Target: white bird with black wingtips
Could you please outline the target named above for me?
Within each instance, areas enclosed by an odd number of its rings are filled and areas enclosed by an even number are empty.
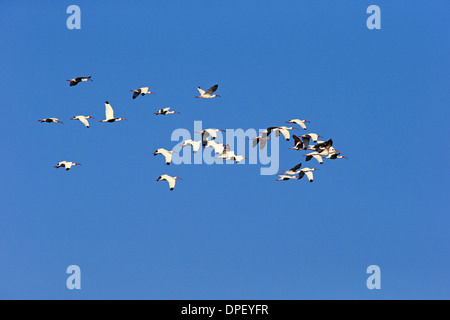
[[[115,118],[114,115],[114,111],[112,107],[108,101],[106,101],[105,104],[105,120],[101,120],[98,122],[110,122],[108,123],[115,122],[124,120],[128,120],[124,118]]]
[[[154,113],[156,115],[165,115],[179,113],[181,112],[175,111],[169,111],[170,109],[170,107],[166,107],[166,108],[161,109]]]
[[[70,170],[70,169],[72,166],[81,165],[80,163],[71,162],[67,161],[63,161],[59,162],[56,166],[53,167],[57,168],[64,167],[66,171]]]
[[[44,123],[64,123],[62,122],[57,118],[45,118],[47,119],[42,119],[38,120],[39,122]]]
[[[218,89],[218,85],[216,84],[205,91],[198,87],[197,88],[200,94],[200,96],[196,96],[196,98],[211,99],[211,98],[220,97],[220,95],[214,94],[213,93]]]
[[[155,92],[149,91],[149,87],[144,87],[134,90],[129,90],[133,92],[134,92],[132,98],[133,99],[137,98],[140,95],[145,96],[147,94],[155,94]]]
[[[305,124],[305,123],[309,123],[311,122],[307,120],[293,119],[286,122],[287,123],[294,123],[298,125],[305,130],[307,129],[307,128]]]
[[[172,154],[177,152],[175,151],[169,151],[163,148],[159,148],[152,154],[155,156],[159,154],[162,154],[165,158],[166,165],[170,165],[170,164],[172,160]]]
[[[169,183],[169,187],[171,191],[173,190],[175,186],[176,180],[180,179],[181,181],[181,178],[176,176],[174,177],[170,176],[166,174],[162,175],[155,181],[159,181],[164,180],[168,182]]]
[[[304,168],[300,170],[298,177],[298,179],[302,179],[304,175],[306,175],[309,181],[312,182],[313,182],[313,171],[319,170],[320,169],[312,168]]]
[[[194,153],[197,153],[200,147],[201,143],[201,141],[196,141],[189,139],[190,140],[185,140],[181,145],[182,148],[189,146],[191,146]]]
[[[87,119],[95,119],[91,116],[87,116],[79,115],[78,116],[74,116],[74,117],[70,119],[73,120],[78,120],[83,123],[86,127],[87,128],[91,127],[90,126],[89,123]]]

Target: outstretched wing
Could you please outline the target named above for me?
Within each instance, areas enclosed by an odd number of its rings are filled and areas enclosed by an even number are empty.
[[[140,88],[139,90],[135,91],[133,94],[132,98],[134,99],[139,96],[140,92]]]
[[[303,163],[300,163],[298,164],[292,168],[291,167],[290,171],[294,171],[294,172],[301,168],[302,164]]]
[[[113,109],[107,100],[105,103],[105,112],[106,120],[114,119],[114,113]]]
[[[87,119],[85,118],[87,117],[80,117],[78,118],[88,129],[89,127],[89,123]]]
[[[206,90],[205,94],[209,94],[210,95],[216,91],[218,87],[217,83],[216,85],[215,85],[211,87],[207,90]]]
[[[204,95],[205,93],[206,92],[199,87],[197,87],[198,91],[199,91],[200,95]]]

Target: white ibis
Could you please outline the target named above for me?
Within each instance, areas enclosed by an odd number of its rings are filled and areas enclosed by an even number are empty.
[[[39,122],[44,123],[44,122],[47,123],[64,123],[62,122],[57,118],[47,118],[45,119],[38,120]]]
[[[152,154],[155,156],[159,154],[162,154],[165,158],[166,165],[170,165],[172,158],[172,154],[177,152],[175,151],[169,151],[163,148],[159,148]]]
[[[177,111],[169,111],[170,109],[170,107],[166,107],[168,108],[164,108],[159,110],[155,113],[153,114],[158,115],[160,115],[158,114],[165,115],[170,114],[181,113]]]
[[[305,155],[303,155],[307,158],[304,160],[309,161],[313,158],[317,160],[320,164],[323,164],[323,160],[321,155],[317,152],[316,151],[314,152],[309,153]]]
[[[171,191],[174,189],[177,178],[178,179],[182,180],[181,179],[180,177],[173,177],[166,174],[162,175],[155,181],[159,181],[164,180],[168,182],[169,183],[169,187]]]
[[[106,101],[105,104],[105,115],[106,119],[98,122],[115,122],[123,120],[128,120],[124,118],[115,118],[114,115],[114,111],[108,101]]]
[[[263,133],[263,136],[266,137],[270,135],[273,131],[276,133],[276,137],[280,136],[281,133],[284,137],[286,141],[290,140],[290,134],[289,130],[296,129],[298,129],[294,127],[290,127],[282,126],[280,127],[270,127],[266,129]]]
[[[56,166],[53,167],[58,168],[63,167],[67,170],[66,171],[70,170],[70,169],[72,166],[81,165],[80,163],[77,163],[65,161],[63,161],[59,162]]]
[[[91,116],[87,116],[79,115],[78,116],[74,116],[74,117],[70,119],[73,120],[78,120],[82,122],[86,127],[87,128],[89,128],[89,123],[87,119],[95,119]]]
[[[275,180],[278,181],[283,181],[292,180],[299,179],[298,176],[294,175],[277,175],[281,178]]]
[[[70,86],[74,86],[76,85],[80,82],[93,81],[91,78],[91,76],[87,77],[78,77],[73,79],[67,80],[65,80],[70,82]]]
[[[206,146],[208,139],[208,137],[212,137],[210,138],[215,139],[217,138],[217,132],[223,132],[226,130],[218,129],[205,129],[201,131],[195,131],[195,133],[201,133],[202,137],[202,145],[205,146]]]
[[[284,172],[281,174],[288,175],[295,175],[299,173],[300,171],[300,169],[302,165],[302,163],[300,163],[298,164],[289,170],[285,172]]]
[[[307,120],[293,119],[286,122],[287,123],[294,123],[298,125],[305,130],[307,129],[305,123],[309,123],[311,122]]]
[[[259,137],[250,138],[248,139],[253,141],[253,147],[256,147],[258,144],[259,142],[260,146],[260,150],[264,149],[265,146],[268,140],[272,138],[261,136],[257,136]]]
[[[310,182],[313,182],[313,171],[319,170],[320,169],[312,168],[304,168],[300,170],[299,174],[298,179],[302,179],[305,174]]]
[[[206,148],[211,147],[214,149],[215,154],[222,154],[224,150],[224,146],[226,145],[218,143],[213,140],[208,140],[206,145],[202,148]]]
[[[134,92],[132,98],[134,99],[140,95],[145,96],[147,94],[155,94],[155,92],[149,91],[149,87],[144,87],[134,90],[129,90],[133,92]]]
[[[218,86],[217,84],[205,91],[198,87],[197,88],[200,94],[200,96],[196,96],[196,98],[211,99],[211,98],[220,97],[220,95],[214,94],[213,93],[217,90]]]
[[[198,149],[199,150],[201,143],[201,141],[196,141],[192,140],[188,139],[190,140],[185,140],[181,145],[182,148],[189,146],[191,146],[194,153],[197,153]]]

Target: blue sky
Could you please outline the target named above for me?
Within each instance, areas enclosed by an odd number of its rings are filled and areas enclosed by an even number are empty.
[[[248,1],[57,1],[4,1],[0,3],[0,29],[2,72],[0,91],[2,99],[0,225],[0,299],[450,299],[449,271],[448,160],[448,84],[449,64],[448,1],[329,1]],[[324,161],[319,168],[313,183],[302,181],[276,182],[276,176],[259,175],[261,165],[165,165],[162,159],[151,154],[156,148],[176,145],[169,139],[175,128],[193,130],[194,120],[202,120],[204,128],[261,129],[282,124],[293,117],[309,119],[309,130],[331,139],[349,160]],[[304,161],[301,153],[289,149],[294,143],[280,140],[280,172]],[[74,3],[81,8],[81,30],[66,29],[66,8]],[[66,268],[73,264],[81,267],[81,290],[66,289]],[[366,267],[377,264],[381,269],[381,290],[366,289]],[[367,7],[373,3],[381,7],[381,30],[366,29]],[[220,98],[209,100],[195,99],[197,85],[206,88],[218,82]],[[103,118],[105,100],[109,100],[117,115],[130,120],[111,124],[97,122]],[[165,182],[154,181],[163,173],[183,177],[172,193]],[[158,94],[132,99],[130,89],[148,86]],[[68,172],[52,168],[63,159],[82,163]],[[70,117],[80,114],[95,116],[90,130]],[[66,79],[90,74],[94,81],[69,87]],[[164,117],[152,113],[167,105],[183,113]],[[59,117],[65,124],[40,124],[36,120],[48,117]]]

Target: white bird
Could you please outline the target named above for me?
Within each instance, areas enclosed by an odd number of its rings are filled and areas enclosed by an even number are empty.
[[[298,179],[302,179],[305,174],[310,182],[313,182],[313,171],[319,170],[320,169],[312,168],[304,168],[300,170],[299,174]]]
[[[216,155],[217,154],[222,154],[224,150],[224,144],[222,144],[218,143],[213,140],[208,140],[206,145],[202,148],[206,148],[211,147],[214,149]]]
[[[283,126],[279,127],[270,127],[263,131],[263,137],[267,137],[268,136],[273,132],[275,132],[277,138],[281,134],[284,136],[286,141],[290,140],[290,134],[289,130],[296,129],[298,129],[294,127],[290,127]]]
[[[39,122],[44,123],[44,122],[49,123],[64,123],[62,122],[57,118],[47,118],[45,119],[38,120]]]
[[[165,158],[166,165],[170,165],[172,158],[172,154],[177,152],[175,151],[169,151],[163,148],[159,148],[153,153],[154,155],[155,156],[159,154],[162,154]]]
[[[201,143],[201,141],[196,141],[192,140],[188,139],[190,140],[185,140],[181,145],[182,148],[189,146],[191,146],[194,153],[197,153],[198,149],[199,150]]]
[[[260,146],[260,150],[264,149],[265,146],[268,140],[272,138],[261,136],[257,136],[259,137],[250,138],[248,139],[253,141],[253,147],[256,147],[258,144],[259,142]]]
[[[124,118],[114,118],[114,111],[108,101],[106,101],[105,104],[105,115],[106,119],[98,122],[114,122],[124,120],[128,120]]]
[[[208,137],[212,137],[210,138],[215,139],[217,138],[217,132],[223,132],[226,130],[218,129],[205,129],[201,131],[195,131],[195,133],[201,133],[202,137],[202,145],[205,146],[206,146],[208,139]]]
[[[298,176],[294,175],[277,175],[281,178],[275,180],[278,181],[283,181],[295,179],[298,179]]]
[[[162,175],[155,181],[157,181],[165,180],[169,183],[169,187],[171,191],[174,189],[177,178],[178,179],[182,180],[181,179],[180,177],[173,177],[166,174]]]
[[[294,123],[298,125],[305,130],[307,129],[305,123],[309,123],[311,122],[307,120],[293,119],[286,122],[287,123]]]
[[[153,114],[158,115],[160,115],[158,114],[165,115],[170,114],[181,113],[177,111],[169,111],[170,109],[170,107],[166,107],[168,108],[164,108],[159,110],[155,113]]]
[[[89,123],[87,119],[95,119],[91,116],[87,116],[79,115],[78,116],[74,116],[74,117],[70,119],[73,120],[79,120],[87,127],[85,128],[89,128]]]
[[[58,168],[63,167],[67,170],[66,171],[70,170],[70,169],[72,166],[81,165],[80,163],[77,163],[65,161],[63,161],[59,162],[56,166],[53,167]]]
[[[132,98],[134,99],[140,95],[145,96],[147,94],[155,94],[155,92],[153,92],[149,91],[149,87],[144,87],[134,90],[129,90],[133,92],[134,92]]]
[[[87,77],[78,77],[73,79],[65,80],[70,82],[70,86],[74,86],[78,84],[79,82],[94,81],[91,78],[91,76]]]
[[[300,171],[300,169],[302,165],[302,163],[300,163],[298,164],[289,170],[285,172],[284,172],[281,174],[288,175],[295,175],[299,173]]]
[[[218,86],[217,84],[205,91],[198,87],[197,88],[200,94],[200,96],[196,96],[196,98],[211,99],[211,98],[220,97],[220,95],[214,94],[213,93],[217,90]]]
[[[320,164],[323,164],[323,160],[321,155],[317,152],[313,152],[309,153],[303,156],[307,157],[306,158],[306,161],[310,161],[313,158],[317,160]]]

